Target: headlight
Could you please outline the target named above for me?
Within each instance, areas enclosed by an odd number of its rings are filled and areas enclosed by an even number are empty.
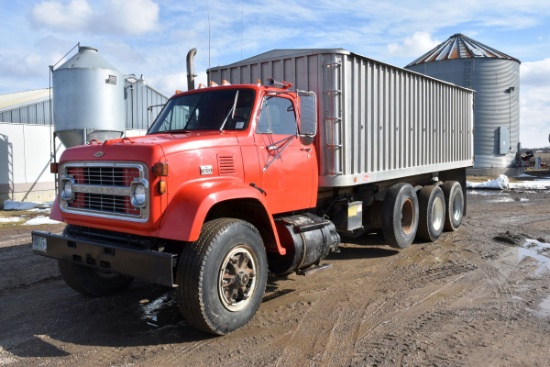
[[[132,185],[131,198],[131,202],[133,206],[137,207],[141,207],[145,206],[147,198],[147,182],[145,181],[137,181],[139,182],[134,182]]]
[[[73,184],[73,179],[71,178],[62,178],[61,183],[61,187],[60,194],[62,199],[66,201],[69,201],[73,200],[73,192],[72,188]]]

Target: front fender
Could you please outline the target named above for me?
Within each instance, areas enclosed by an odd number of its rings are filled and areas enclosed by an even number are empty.
[[[231,178],[218,178],[214,179],[200,180],[188,182],[178,188],[177,192],[170,198],[168,206],[164,214],[160,230],[158,236],[162,238],[185,241],[196,241],[199,237],[202,226],[209,211],[214,205],[227,200],[238,199],[253,199],[259,201],[269,214],[268,207],[263,195],[256,189],[243,183],[242,181]],[[271,230],[274,236],[279,252],[285,253],[285,249],[281,246],[272,216],[268,215],[272,227]]]

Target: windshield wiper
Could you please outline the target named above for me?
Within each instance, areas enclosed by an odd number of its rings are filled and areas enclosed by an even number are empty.
[[[239,94],[239,90],[237,90],[235,96],[233,104],[231,108],[225,118],[219,130],[221,132],[222,132],[224,127],[227,122],[230,115],[233,120],[235,114],[236,108],[237,103]]]
[[[185,129],[177,129],[175,130],[169,130],[162,132],[165,133],[173,134],[176,133],[191,133],[191,130]]]

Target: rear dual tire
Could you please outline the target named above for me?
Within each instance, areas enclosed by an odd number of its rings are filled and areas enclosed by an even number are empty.
[[[456,181],[447,181],[441,186],[445,197],[446,211],[445,225],[444,227],[446,231],[456,231],[460,226],[463,218],[465,205],[464,193],[463,193],[461,184]]]
[[[389,188],[383,203],[382,222],[382,229],[385,241],[392,247],[402,249],[408,247],[416,237],[422,240],[433,242],[437,240],[443,231],[455,231],[460,227],[464,213],[465,203],[462,187],[458,181],[447,181],[440,186],[436,185],[425,186],[417,193],[411,184],[405,183],[398,183]]]
[[[407,248],[414,240],[418,228],[419,210],[418,199],[414,188],[409,183],[398,183],[389,188],[383,203],[383,212],[382,229],[385,241],[392,247],[402,249]]]
[[[445,197],[442,189],[436,185],[428,185],[418,192],[419,211],[420,213],[418,230],[417,235],[418,239],[430,242],[436,241],[440,236],[444,229],[446,218],[446,210]]]

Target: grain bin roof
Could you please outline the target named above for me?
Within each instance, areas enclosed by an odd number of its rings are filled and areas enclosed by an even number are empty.
[[[464,34],[457,33],[433,49],[407,65],[406,67],[431,62],[457,59],[478,58],[489,58],[511,60],[518,62],[521,62],[519,60],[506,54],[463,35]]]

